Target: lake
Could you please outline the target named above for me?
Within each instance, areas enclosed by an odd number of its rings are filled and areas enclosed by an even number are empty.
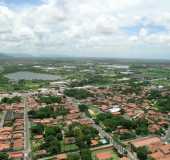
[[[5,77],[6,77],[11,80],[17,81],[22,80],[58,80],[62,78],[59,76],[54,75],[50,74],[35,73],[33,72],[21,71],[23,72],[18,72],[6,74]]]

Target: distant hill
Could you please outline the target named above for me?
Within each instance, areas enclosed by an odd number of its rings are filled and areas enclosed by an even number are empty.
[[[13,57],[7,54],[1,53],[0,54],[0,59],[6,59],[11,58]]]
[[[23,53],[25,54],[13,53],[0,53],[0,59],[4,59],[17,58],[31,58],[32,56],[33,55],[27,54]]]

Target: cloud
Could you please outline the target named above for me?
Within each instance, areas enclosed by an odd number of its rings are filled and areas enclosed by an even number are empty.
[[[125,52],[137,47],[144,52],[150,47],[150,49],[155,45],[169,48],[170,42],[170,14],[169,10],[170,4],[168,0],[161,2],[158,0],[148,0],[147,2],[144,0],[104,0],[78,0],[42,0],[41,3],[34,4],[32,0],[30,5],[23,7],[22,3],[17,7],[11,7],[7,1],[0,3],[0,38],[1,52],[16,52],[47,53],[62,53],[79,54],[86,51],[92,53],[89,55],[97,56],[99,52],[103,53],[107,52],[106,55],[111,56],[118,53]]]

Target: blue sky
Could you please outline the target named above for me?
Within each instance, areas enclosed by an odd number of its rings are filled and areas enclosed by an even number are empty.
[[[22,54],[27,53],[35,55],[57,54],[62,55],[83,56],[110,57],[133,58],[160,58],[165,59],[170,58],[170,0],[159,1],[161,0],[118,0],[105,0],[105,4],[102,0],[21,0],[0,0],[0,46],[1,44],[0,52],[14,53],[18,53]]]
[[[41,0],[1,0],[1,2],[5,3],[10,6],[18,6],[22,7],[24,5],[37,5],[42,4],[43,1]]]

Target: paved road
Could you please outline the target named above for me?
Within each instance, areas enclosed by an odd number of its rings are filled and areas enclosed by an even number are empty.
[[[169,127],[164,138],[164,140],[168,143],[170,143],[170,125]]]
[[[26,101],[27,99],[25,95],[24,98],[24,151],[25,157],[24,155],[24,160],[31,160],[30,155],[31,150],[30,135],[30,124],[28,116],[28,109]]]
[[[0,123],[0,128],[2,128],[3,127],[5,118],[7,111],[3,111],[3,112]]]
[[[97,129],[100,134],[104,137],[109,140],[109,145],[111,145],[116,149],[119,154],[123,155],[127,153],[126,147],[125,149],[121,144],[120,144],[116,142],[110,134],[106,132],[103,128],[96,124],[95,123],[93,120],[94,124],[92,126],[96,129]],[[86,116],[84,112],[82,115],[82,118],[84,118],[92,120],[92,119]]]

